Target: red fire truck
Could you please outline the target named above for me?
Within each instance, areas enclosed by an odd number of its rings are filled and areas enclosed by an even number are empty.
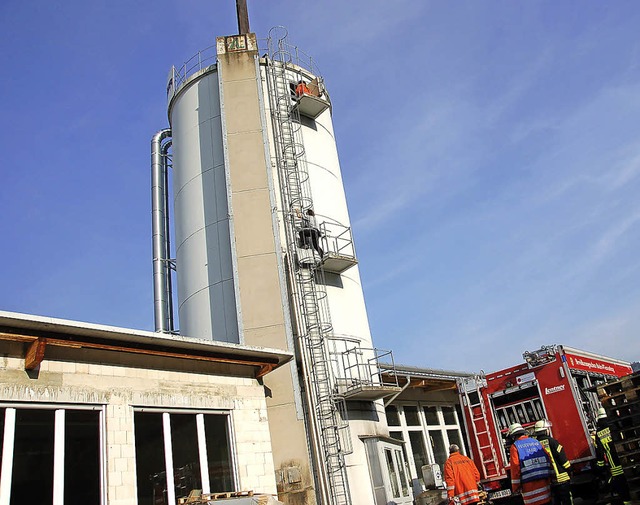
[[[509,457],[506,433],[510,424],[520,422],[525,429],[532,428],[536,420],[547,419],[551,421],[551,433],[564,447],[573,469],[572,485],[578,495],[594,492],[589,487],[594,481],[591,471],[595,463],[595,450],[591,434],[595,429],[597,410],[600,406],[596,391],[597,384],[632,373],[632,368],[627,362],[559,345],[551,345],[523,354],[524,363],[492,373],[471,378],[458,378],[458,388],[467,436],[473,459],[480,470],[484,486],[493,500],[510,496]]]

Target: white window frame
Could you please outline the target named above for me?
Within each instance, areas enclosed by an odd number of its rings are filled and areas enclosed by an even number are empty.
[[[422,478],[417,467],[413,454],[413,449],[409,435],[410,432],[418,432],[422,433],[423,442],[427,452],[428,463],[432,464],[436,463],[434,454],[430,438],[432,432],[440,432],[442,436],[446,451],[450,444],[447,430],[457,430],[460,440],[463,441],[463,446],[459,448],[461,453],[466,454],[466,443],[462,433],[459,416],[454,404],[440,404],[429,402],[414,402],[404,401],[402,402],[393,403],[387,407],[395,407],[398,412],[398,417],[400,422],[400,426],[393,426],[389,425],[389,432],[399,432],[405,444],[406,452],[406,456],[409,463],[409,469],[411,473],[411,479],[418,479]],[[404,408],[406,406],[417,408],[417,413],[419,421],[419,425],[408,425],[406,419]],[[426,415],[424,409],[426,407],[435,407],[439,425],[427,424]],[[442,410],[443,407],[448,407],[453,409],[453,413],[457,424],[446,424]]]
[[[66,411],[90,410],[99,412],[99,455],[100,505],[106,505],[106,470],[105,405],[85,405],[34,403],[30,404],[24,403],[9,403],[1,402],[0,407],[5,409],[5,423],[3,436],[2,463],[0,478],[0,505],[10,505],[11,495],[10,497],[13,472],[13,460],[14,454],[16,414],[17,410],[31,410],[38,409],[55,411],[54,424],[54,468],[52,505],[64,505],[64,472],[65,450],[65,425]]]
[[[237,490],[239,486],[238,467],[236,459],[236,453],[232,411],[228,410],[182,409],[170,409],[155,407],[134,407],[134,447],[136,447],[135,436],[135,413],[157,413],[162,415],[163,429],[163,438],[165,458],[165,465],[168,505],[176,505],[173,454],[171,434],[171,414],[180,415],[196,415],[196,423],[198,450],[202,487],[202,493],[207,494],[211,492],[206,447],[206,436],[204,428],[204,415],[218,415],[226,417],[226,433],[229,445],[230,459],[233,475],[233,485]],[[136,481],[136,497],[137,493],[137,479]]]

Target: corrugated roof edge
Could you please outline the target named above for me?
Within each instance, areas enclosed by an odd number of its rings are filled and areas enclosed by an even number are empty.
[[[430,368],[424,368],[398,364],[393,365],[388,363],[380,363],[379,365],[383,372],[391,372],[395,371],[395,375],[408,375],[418,377],[448,379],[454,380],[459,377],[474,377],[476,373],[467,372],[446,370]]]

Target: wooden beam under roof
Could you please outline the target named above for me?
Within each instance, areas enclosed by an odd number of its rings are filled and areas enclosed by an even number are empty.
[[[257,378],[264,376],[281,364],[277,357],[265,356],[261,358],[254,356],[244,357],[240,354],[235,354],[216,351],[207,352],[205,351],[197,352],[187,349],[176,349],[168,350],[166,345],[143,344],[121,341],[117,344],[87,339],[77,336],[61,335],[54,337],[18,333],[0,332],[0,340],[25,343],[29,344],[25,354],[25,369],[30,370],[34,369],[43,361],[45,348],[49,346],[80,349],[92,349],[168,358],[184,359],[214,363],[256,367],[254,375]]]
[[[401,372],[396,375],[383,373],[383,380],[389,382],[393,381],[393,377],[403,377],[404,379],[409,381],[409,384],[405,387],[408,389],[421,389],[426,392],[430,392],[452,390],[456,390],[456,383],[455,378],[428,377],[405,375]]]

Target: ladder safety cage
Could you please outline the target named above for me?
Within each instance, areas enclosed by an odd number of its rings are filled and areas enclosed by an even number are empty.
[[[330,505],[351,505],[351,499],[345,461],[345,439],[350,441],[344,399],[335,393],[335,380],[327,342],[333,333],[322,269],[316,264],[303,264],[296,259],[299,249],[299,234],[304,225],[303,216],[313,205],[301,129],[300,114],[291,91],[291,83],[300,77],[301,68],[292,66],[293,61],[299,61],[300,53],[286,42],[286,29],[279,27],[270,30],[268,43],[267,82],[275,145],[275,154],[287,247],[286,258],[293,298],[292,303],[297,324],[296,328],[310,409],[314,416],[319,453],[315,455],[319,473],[324,475],[322,488],[326,490]]]

